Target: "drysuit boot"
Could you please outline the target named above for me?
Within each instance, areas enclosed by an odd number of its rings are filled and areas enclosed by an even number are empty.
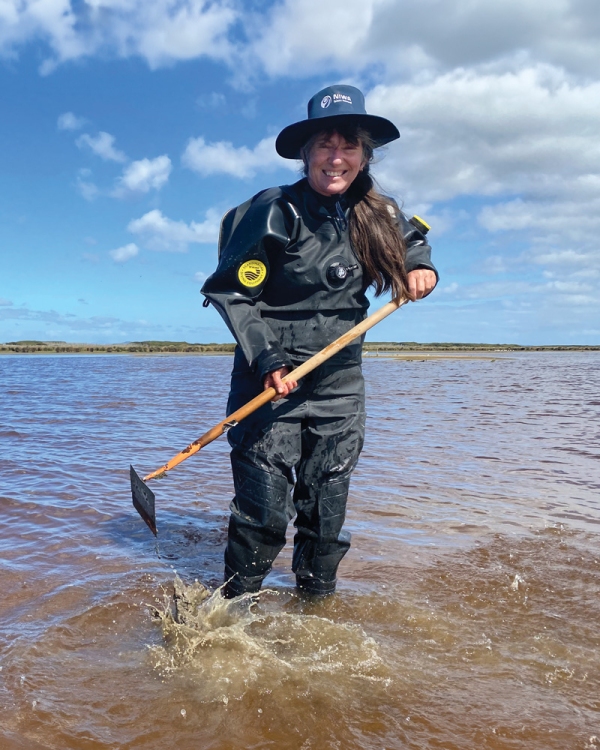
[[[286,528],[292,516],[290,512],[290,485],[285,476],[271,473],[232,456],[232,462],[235,496],[230,506],[231,512],[228,533],[228,542],[225,554],[225,586],[222,594],[228,598],[248,592],[259,592],[263,580],[271,569],[273,562],[285,544]]]

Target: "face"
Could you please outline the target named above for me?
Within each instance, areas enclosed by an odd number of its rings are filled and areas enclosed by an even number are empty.
[[[336,132],[329,136],[325,134],[316,141],[312,147],[308,159],[308,180],[311,187],[317,192],[325,196],[331,196],[344,193],[349,187],[365,164],[362,145],[360,141],[356,144],[350,143]]]

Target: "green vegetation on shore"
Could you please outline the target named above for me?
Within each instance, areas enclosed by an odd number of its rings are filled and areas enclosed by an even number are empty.
[[[363,348],[364,352],[400,352],[404,351],[455,352],[505,352],[520,351],[600,351],[600,345],[531,345],[472,343],[427,343],[405,342],[366,342]]]
[[[144,341],[105,345],[101,344],[87,344],[47,341],[24,340],[0,344],[0,353],[65,354],[140,354],[163,353],[218,354],[232,354],[236,345],[211,343],[206,344],[182,342],[160,341]],[[365,342],[364,347],[365,353],[390,353],[427,351],[433,352],[496,352],[541,351],[600,351],[600,345],[562,345],[524,346],[513,344],[423,343],[411,342]]]
[[[0,353],[64,353],[68,354],[81,353],[92,353],[96,354],[109,353],[125,354],[136,353],[188,353],[211,354],[224,354],[233,353],[235,344],[219,344],[213,343],[203,344],[183,342],[159,341],[147,341],[110,344],[99,344],[71,343],[55,341],[44,342],[23,340],[0,344]]]

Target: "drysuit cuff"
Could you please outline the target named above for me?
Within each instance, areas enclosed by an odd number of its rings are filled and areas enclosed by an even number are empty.
[[[254,368],[262,383],[267,374],[282,367],[288,367],[291,369],[293,365],[292,361],[282,348],[278,346],[266,348],[256,359],[254,364]]]

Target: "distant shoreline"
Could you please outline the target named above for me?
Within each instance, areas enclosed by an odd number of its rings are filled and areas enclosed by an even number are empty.
[[[0,354],[163,354],[232,355],[236,344],[204,344],[183,342],[153,341],[132,342],[119,344],[91,344],[79,343],[32,341],[27,340],[0,344]],[[366,342],[363,347],[363,353],[372,356],[407,355],[423,353],[456,353],[465,352],[485,354],[519,352],[567,352],[600,351],[600,345],[554,345],[524,346],[513,344],[483,344],[437,343],[422,344],[414,342]]]

